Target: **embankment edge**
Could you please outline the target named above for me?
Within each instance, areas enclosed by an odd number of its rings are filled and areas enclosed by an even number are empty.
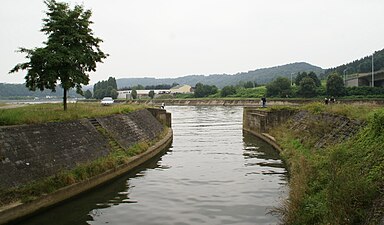
[[[0,212],[0,224],[5,224],[38,212],[49,207],[64,201],[96,187],[122,175],[138,167],[162,152],[171,144],[173,137],[173,131],[170,127],[166,136],[157,142],[146,151],[138,155],[133,157],[125,164],[113,169],[107,171],[101,174],[84,181],[65,187],[53,193],[41,197],[31,202],[16,204],[1,211]]]

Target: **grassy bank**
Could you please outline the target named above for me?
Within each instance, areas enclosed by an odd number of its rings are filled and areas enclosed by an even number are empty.
[[[80,119],[81,118],[89,118],[102,116],[120,113],[127,113],[135,110],[144,108],[146,106],[139,105],[117,104],[110,106],[102,106],[98,103],[68,103],[68,111],[63,111],[62,104],[42,104],[28,105],[24,107],[9,109],[0,109],[0,125],[8,125],[29,124],[49,122],[57,122]]]
[[[303,132],[289,130],[289,124],[276,128],[271,132],[284,150],[282,154],[288,165],[290,173],[290,191],[288,199],[276,211],[282,215],[282,224],[333,224],[337,225],[348,224],[379,224],[379,219],[384,216],[384,114],[384,108],[361,107],[342,105],[332,105],[331,107],[318,104],[313,104],[303,107],[314,113],[326,112],[339,114],[366,121],[366,126],[356,135],[350,139],[340,144],[331,145],[325,149],[315,149],[310,137],[303,137]],[[321,132],[321,124],[318,131]]]

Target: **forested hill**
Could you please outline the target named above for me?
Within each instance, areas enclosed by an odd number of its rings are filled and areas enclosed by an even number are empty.
[[[151,78],[125,78],[117,79],[118,88],[135,86],[140,84],[144,86],[166,84],[171,84],[175,83],[182,84],[186,84],[194,86],[199,82],[208,85],[215,85],[220,88],[229,85],[235,85],[241,82],[245,82],[249,81],[256,82],[259,84],[266,84],[274,79],[279,76],[290,78],[291,74],[295,75],[299,72],[303,72],[304,71],[308,72],[312,71],[319,75],[325,71],[321,68],[307,63],[301,62],[299,63],[295,63],[279,66],[269,68],[257,69],[257,70],[239,73],[233,75],[223,74],[215,74],[206,76],[202,75],[191,75],[182,77],[174,78],[165,78],[161,79]]]
[[[307,71],[308,72],[313,71],[318,75],[324,72],[322,68],[305,63],[294,63],[285,65],[245,72],[232,75],[224,74],[220,74],[206,76],[202,75],[193,75],[176,78],[166,78],[162,79],[150,78],[124,78],[116,80],[118,88],[135,86],[139,84],[145,86],[165,84],[173,85],[173,83],[186,84],[194,86],[199,82],[208,85],[215,85],[220,88],[229,85],[235,85],[240,82],[255,81],[259,84],[264,84],[269,82],[279,76],[290,78],[291,74],[295,75],[299,72]],[[53,96],[61,98],[63,94],[63,90],[58,86],[56,92],[51,92],[49,89],[42,92],[38,90],[34,91],[29,91],[25,86],[25,84],[12,84],[0,83],[0,99],[13,98],[36,97],[43,98],[47,96]],[[71,97],[81,97],[76,94],[74,90],[70,90],[69,95]],[[84,89],[93,89],[93,85],[91,86],[84,86]]]
[[[346,74],[363,73],[367,73],[372,71],[372,55],[370,55],[365,57],[358,60],[353,60],[355,61],[333,68],[327,69],[325,73],[327,75],[331,73],[336,72],[341,75],[345,73],[344,72],[345,70]],[[384,69],[384,49],[381,50],[374,53],[374,70],[377,71],[383,69]]]
[[[62,98],[63,94],[63,89],[58,86],[55,93],[50,90],[46,90],[42,91],[38,90],[34,91],[29,91],[25,84],[14,84],[0,83],[0,99],[4,99],[27,98],[25,97],[33,98],[37,97],[40,98],[44,98],[47,96]],[[69,97],[81,97],[80,95],[76,94],[75,90],[71,89],[69,92]]]

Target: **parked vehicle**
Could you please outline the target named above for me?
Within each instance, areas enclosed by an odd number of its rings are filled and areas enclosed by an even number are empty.
[[[101,105],[107,106],[108,105],[112,105],[114,103],[114,99],[113,101],[112,97],[104,97],[101,101]]]

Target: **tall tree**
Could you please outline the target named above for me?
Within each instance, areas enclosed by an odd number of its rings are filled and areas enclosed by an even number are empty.
[[[86,90],[84,94],[84,96],[87,100],[88,99],[92,98],[92,92],[90,90]]]
[[[316,94],[316,86],[315,82],[312,78],[308,77],[304,77],[300,82],[299,91],[298,89],[298,94],[302,96],[303,97],[308,97],[306,98],[314,97]]]
[[[198,98],[207,97],[210,95],[216,94],[218,92],[218,88],[214,85],[205,85],[201,83],[197,83],[195,87],[194,96],[194,97]]]
[[[236,94],[236,89],[235,87],[231,85],[232,86],[226,86],[222,89],[220,94],[222,98],[223,97],[227,97],[227,96]]]
[[[317,75],[312,71],[308,73],[308,77],[312,79],[315,83],[316,87],[320,87],[321,86],[321,82]]]
[[[48,40],[43,43],[47,46],[33,49],[20,48],[19,52],[27,54],[26,58],[30,61],[18,64],[9,72],[12,73],[21,70],[29,70],[25,77],[26,81],[26,86],[31,90],[35,91],[37,88],[41,90],[48,89],[55,91],[57,82],[60,81],[60,86],[64,89],[63,100],[64,110],[67,110],[67,93],[69,89],[75,88],[78,93],[82,94],[81,85],[87,85],[89,82],[89,72],[96,71],[96,63],[100,62],[108,56],[100,50],[99,44],[102,40],[95,37],[90,26],[92,22],[90,19],[92,12],[83,8],[83,6],[76,5],[72,10],[67,3],[61,3],[54,0],[46,0],[45,3],[48,6],[47,17],[43,19],[43,28],[40,30],[48,36]]]
[[[132,99],[136,99],[138,96],[136,89],[133,89],[131,93]]]
[[[155,94],[154,90],[150,90],[149,94],[148,94],[151,99],[153,99],[155,95]]]
[[[267,96],[286,97],[290,95],[291,95],[292,92],[290,80],[288,78],[282,77],[278,77],[278,78],[266,85],[266,94]]]
[[[334,73],[330,75],[329,75],[327,79],[326,86],[326,90],[328,95],[333,96],[341,96],[345,94],[345,90],[344,83],[342,77],[337,74],[338,73]]]
[[[300,85],[300,81],[304,78],[308,76],[309,75],[305,72],[299,73],[301,72],[299,72],[296,77],[295,79],[295,83],[297,87],[298,86]]]

